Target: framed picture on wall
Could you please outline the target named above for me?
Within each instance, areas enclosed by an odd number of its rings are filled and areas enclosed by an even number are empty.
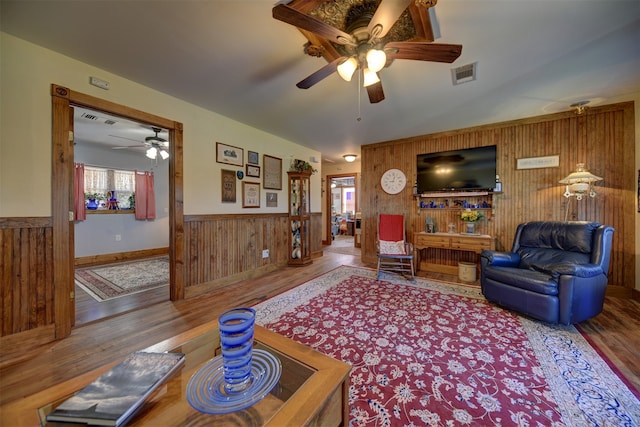
[[[266,195],[266,206],[269,207],[277,207],[278,201],[278,193],[272,192],[267,192]]]
[[[258,166],[247,163],[246,168],[246,176],[249,177],[254,177],[259,178],[260,176],[260,166]]]
[[[243,198],[243,208],[256,208],[260,207],[260,184],[252,182],[243,182],[242,188]]]
[[[224,203],[236,203],[236,172],[232,170],[226,170],[222,169],[221,172],[221,195],[222,193],[221,201]]]
[[[244,164],[244,149],[217,142],[216,143],[216,162],[221,163],[228,164],[242,167]]]
[[[274,157],[267,155],[263,155],[263,187],[266,189],[271,189],[282,190],[282,159]]]
[[[259,154],[256,152],[252,151],[248,151],[248,156],[247,163],[258,165],[259,163]]]

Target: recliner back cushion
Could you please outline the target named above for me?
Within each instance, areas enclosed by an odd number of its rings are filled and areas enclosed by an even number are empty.
[[[576,223],[554,222],[529,222],[523,228],[520,237],[519,243],[520,247],[525,247],[551,249],[589,254],[592,252],[593,233],[599,227],[599,223],[574,222]]]
[[[550,269],[550,266],[563,262],[566,262],[578,264],[586,264],[590,262],[590,255],[578,252],[573,252],[554,249],[543,249],[537,248],[521,247],[518,252],[521,258],[518,268],[522,268],[536,270],[545,270]]]

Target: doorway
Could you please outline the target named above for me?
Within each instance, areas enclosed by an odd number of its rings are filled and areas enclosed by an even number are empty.
[[[151,147],[165,148],[169,137],[167,130],[80,106],[74,106],[74,163],[84,165],[84,192],[98,198],[86,212],[86,219],[73,222],[74,232],[75,325],[77,326],[169,300],[169,273],[166,262],[169,243],[168,207],[168,161],[156,152],[155,158],[149,158],[147,152]],[[134,206],[130,206],[134,197],[136,178],[153,173],[156,212],[154,220],[136,220]],[[167,283],[160,287],[159,283]]]
[[[359,200],[357,180],[357,175],[353,174],[338,174],[334,175],[327,175],[325,193],[327,195],[326,202],[327,222],[326,226],[328,237],[329,246],[352,246],[358,248],[360,247],[360,223]]]
[[[55,289],[54,308],[56,314],[55,337],[59,339],[70,334],[75,318],[74,273],[73,178],[74,159],[73,138],[73,106],[79,106],[168,130],[169,145],[169,201],[168,205],[169,221],[169,243],[170,299],[174,301],[184,298],[185,288],[183,229],[184,220],[183,205],[182,124],[177,122],[84,94],[53,84],[51,88],[52,102],[52,131],[53,139],[52,174],[52,203],[54,282],[58,284]]]

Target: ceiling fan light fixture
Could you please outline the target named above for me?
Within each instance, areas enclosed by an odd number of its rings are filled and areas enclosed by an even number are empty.
[[[366,57],[367,65],[370,70],[377,73],[379,71],[383,69],[386,64],[386,55],[383,50],[375,49],[371,49],[367,52]]]
[[[354,162],[356,159],[357,155],[353,154],[347,154],[342,157],[344,158],[346,162]]]
[[[337,66],[337,71],[341,78],[346,81],[350,82],[353,75],[358,66],[358,61],[353,57],[348,58],[348,59]]]
[[[146,156],[151,159],[155,159],[157,156],[157,149],[154,147],[150,147],[146,152]]]
[[[364,81],[363,86],[366,87],[370,86],[379,82],[380,82],[380,80],[377,74],[373,71],[366,67],[363,71]]]
[[[160,155],[163,160],[167,160],[165,159],[169,158],[169,153],[165,150],[160,150]]]

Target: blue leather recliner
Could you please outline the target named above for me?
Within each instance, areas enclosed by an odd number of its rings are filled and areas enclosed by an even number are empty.
[[[517,227],[511,252],[500,252],[484,250],[481,255],[481,290],[486,299],[501,306],[549,323],[572,324],[586,320],[599,314],[603,307],[614,227],[591,222],[527,222]]]

